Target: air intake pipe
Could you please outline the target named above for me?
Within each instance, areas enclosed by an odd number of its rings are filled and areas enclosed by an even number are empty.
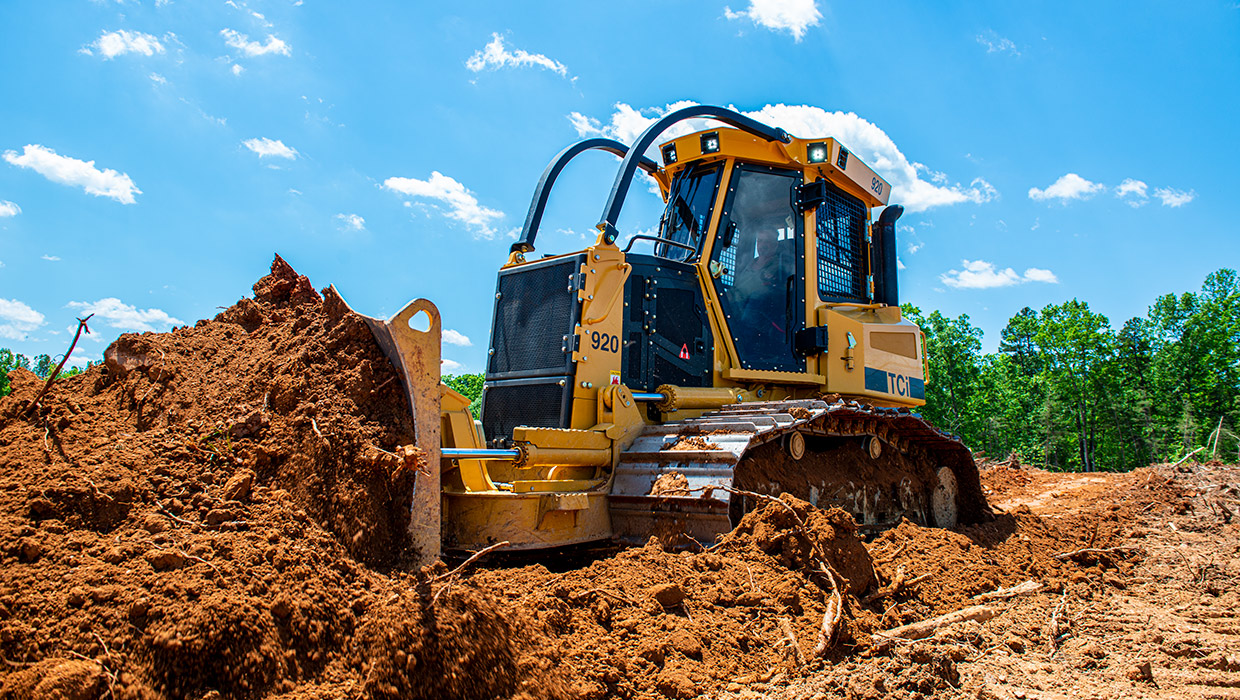
[[[871,260],[874,267],[874,301],[889,306],[899,306],[899,301],[897,276],[898,272],[896,234],[896,222],[905,210],[901,205],[890,205],[884,209],[872,227],[871,246]]]

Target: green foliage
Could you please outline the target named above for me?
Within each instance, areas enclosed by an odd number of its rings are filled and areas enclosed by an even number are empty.
[[[483,388],[484,376],[481,372],[476,374],[444,375],[441,380],[451,388],[468,398],[471,402],[470,411],[476,419],[480,417],[481,399]]]
[[[1158,460],[1173,460],[1209,443],[1209,454],[1240,461],[1240,288],[1240,279],[1234,270],[1222,269],[1210,275],[1199,293],[1160,296],[1145,318],[1130,319],[1116,332],[1107,319],[1076,299],[1038,311],[1025,307],[1004,327],[997,353],[980,355],[980,331],[971,325],[967,316],[952,319],[905,305],[904,314],[926,332],[929,369],[924,416],[945,429],[959,434],[971,447],[997,457],[1015,452],[1025,461],[1065,470],[1131,469]]]
[[[10,381],[8,377],[8,372],[19,368],[31,371],[39,377],[45,379],[49,376],[59,360],[54,360],[48,355],[44,354],[36,355],[32,364],[31,360],[22,354],[16,354],[5,348],[0,348],[0,397],[7,396],[11,391]],[[74,366],[63,368],[57,377],[58,379],[70,377],[81,373],[85,369]],[[86,368],[94,366],[95,362],[88,362]]]

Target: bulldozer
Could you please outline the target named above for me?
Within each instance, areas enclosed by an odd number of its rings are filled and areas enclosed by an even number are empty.
[[[503,544],[511,550],[536,550],[612,540],[643,541],[654,533],[675,533],[702,544],[731,529],[762,496],[789,493],[820,507],[839,507],[853,515],[863,532],[880,531],[904,520],[947,528],[991,518],[971,454],[961,441],[930,424],[912,410],[924,404],[928,368],[924,333],[901,315],[897,290],[896,223],[904,209],[890,204],[891,185],[834,137],[803,139],[725,108],[694,105],[655,120],[630,146],[608,138],[586,138],[557,153],[539,179],[522,231],[498,273],[479,422],[469,411],[470,400],[440,382],[440,315],[432,302],[418,298],[389,319],[366,318],[377,340],[395,366],[409,395],[418,443],[430,466],[418,475],[410,519],[411,539],[424,559]],[[549,197],[565,165],[583,153],[602,150],[622,159],[591,246],[576,252],[536,257],[535,242]],[[666,205],[656,231],[622,237],[616,223],[639,171],[654,180]],[[722,125],[668,139],[664,133],[689,119]]]

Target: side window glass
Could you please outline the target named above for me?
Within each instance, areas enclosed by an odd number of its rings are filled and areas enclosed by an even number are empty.
[[[717,165],[699,166],[692,171],[677,178],[669,195],[667,206],[662,217],[662,238],[691,246],[696,250],[700,250],[700,245],[710,220],[723,166]],[[694,255],[688,249],[659,243],[655,254],[675,260],[685,260]]]

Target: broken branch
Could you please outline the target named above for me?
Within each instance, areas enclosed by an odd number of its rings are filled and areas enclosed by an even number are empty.
[[[988,606],[980,605],[966,608],[931,619],[912,623],[885,631],[875,632],[875,636],[891,639],[903,639],[910,640],[923,639],[931,636],[939,630],[964,621],[971,621],[984,622],[994,617],[996,613],[994,609]]]
[[[49,389],[63,367],[71,355],[83,330],[89,335],[90,332],[86,322],[95,315],[93,313],[83,318],[78,318],[79,325],[72,342],[68,350],[62,358],[60,362],[49,375],[39,393],[26,410],[24,414],[28,415],[33,412]]]
[[[1037,581],[1029,580],[1008,588],[1002,588],[992,591],[983,593],[973,596],[973,600],[985,601],[992,600],[1007,599],[1021,595],[1037,592],[1041,590],[1045,587],[1043,583]]]

